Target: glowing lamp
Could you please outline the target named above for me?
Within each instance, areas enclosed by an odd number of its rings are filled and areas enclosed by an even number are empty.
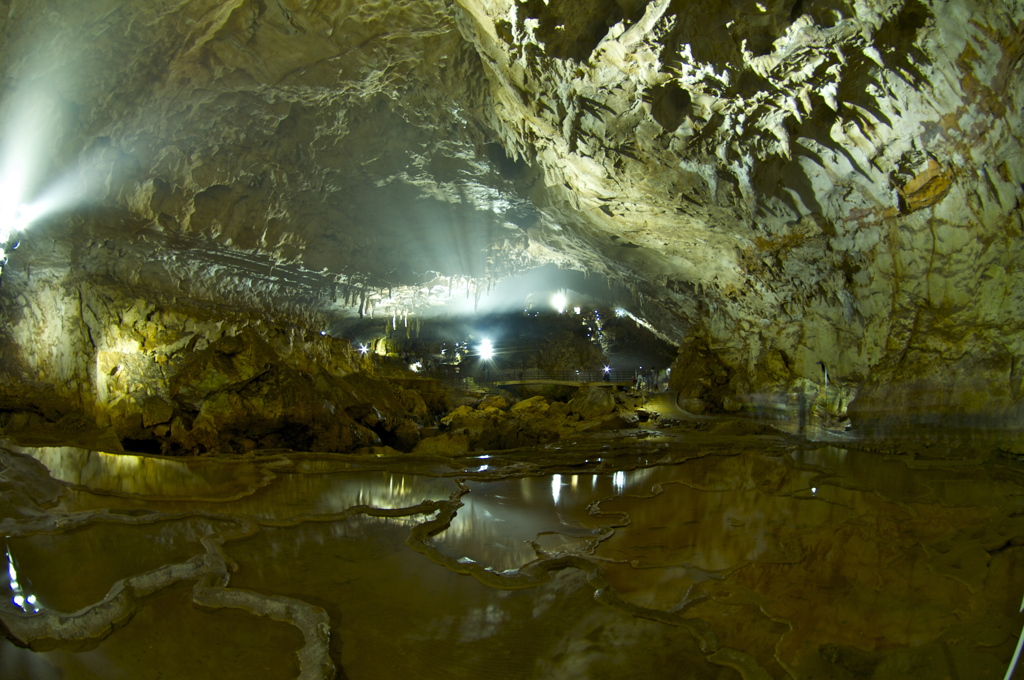
[[[490,340],[485,338],[482,341],[478,349],[479,356],[484,360],[490,360],[494,355],[494,351],[493,346]]]

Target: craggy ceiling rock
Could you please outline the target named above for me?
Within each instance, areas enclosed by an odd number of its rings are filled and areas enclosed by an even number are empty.
[[[1019,3],[833,2],[707,2],[591,3],[460,0],[471,19],[460,24],[478,46],[490,75],[492,124],[508,149],[543,169],[548,204],[577,226],[539,235],[592,269],[621,277],[640,276],[652,322],[670,330],[660,312],[693,321],[695,335],[732,371],[731,392],[748,393],[814,374],[820,360],[836,375],[866,382],[860,413],[876,409],[1019,413],[1022,316],[1013,312],[1024,301],[1020,205],[1024,175],[1019,68],[1024,11]]]
[[[73,3],[9,1],[3,22],[6,117],[34,122],[35,189],[42,191],[70,172],[73,198],[25,232],[25,244],[5,270],[0,291],[20,367],[41,383],[86,379],[98,343],[42,308],[43,291],[64,291],[55,309],[73,313],[97,279],[185,309],[219,304],[257,312],[414,318],[455,297],[477,296],[495,281],[547,262],[608,277],[635,292],[631,311],[677,345],[686,339],[727,381],[712,388],[742,398],[820,378],[821,368],[860,386],[856,410],[1021,415],[1024,286],[1021,205],[1024,8],[1018,0],[613,0],[187,1]],[[82,345],[81,365],[54,366],[62,345]],[[29,348],[29,327],[52,338]],[[45,316],[54,326],[30,325]]]

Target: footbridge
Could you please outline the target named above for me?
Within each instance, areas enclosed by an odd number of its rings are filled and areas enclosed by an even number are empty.
[[[510,369],[476,376],[478,380],[482,380],[488,384],[498,386],[526,385],[533,384],[563,385],[632,386],[636,374],[632,371],[613,370],[605,371],[600,370],[566,371],[544,371],[537,369],[518,370]]]

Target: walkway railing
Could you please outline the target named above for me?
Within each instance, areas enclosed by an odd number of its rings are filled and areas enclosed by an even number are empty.
[[[472,374],[464,374],[456,371],[454,366],[444,366],[424,374],[430,377],[435,377],[446,387],[456,388],[477,385],[548,383],[599,383],[604,382],[620,384],[631,384],[636,374],[633,370],[581,370],[547,371],[535,368],[525,369],[483,370],[476,368]]]
[[[606,371],[600,370],[583,370],[545,371],[541,369],[526,369],[522,370],[508,369],[491,372],[488,377],[491,382],[600,382],[631,382],[635,374],[633,371],[617,370]]]

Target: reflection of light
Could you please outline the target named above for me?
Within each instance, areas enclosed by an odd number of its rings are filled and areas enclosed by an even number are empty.
[[[422,366],[421,362],[416,362],[409,365],[409,369],[413,372],[419,372]]]
[[[18,580],[18,576],[9,547],[5,550],[8,563],[9,585],[13,593],[12,602],[23,611],[37,613],[39,609],[36,596],[31,594],[26,597],[24,593],[24,589]]]
[[[556,505],[559,501],[561,487],[562,483],[560,474],[554,474],[552,477],[551,488],[552,486],[552,495],[553,501]]]
[[[624,471],[617,471],[613,476],[613,485],[617,494],[621,494],[624,490],[625,484],[625,475]]]
[[[551,303],[553,308],[560,313],[566,312],[567,304],[567,298],[564,292],[560,292],[553,295],[551,299]]]
[[[134,470],[140,466],[141,457],[132,455],[112,454],[104,452],[96,452],[103,467],[115,472],[115,475],[125,471],[129,474]]]
[[[490,340],[485,338],[482,341],[478,349],[481,359],[488,360],[492,358],[494,354],[493,346]]]
[[[817,487],[813,487],[811,488],[812,494],[816,494],[817,489],[815,488]]]

